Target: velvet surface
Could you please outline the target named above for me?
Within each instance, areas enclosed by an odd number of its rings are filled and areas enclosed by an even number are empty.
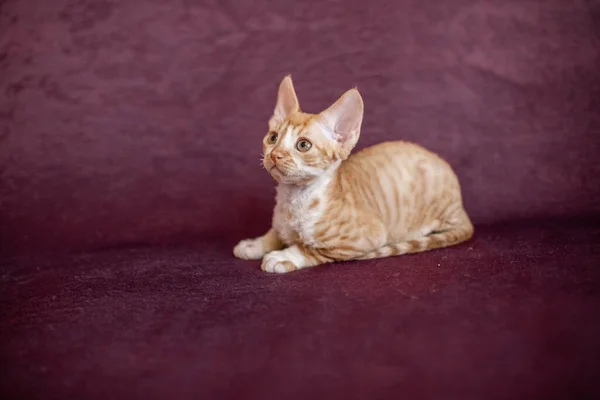
[[[600,398],[600,313],[600,47],[598,2],[581,0],[373,0],[369,1],[167,0],[3,0],[0,11],[0,399],[128,399],[135,398],[352,399],[491,399]],[[234,260],[231,249],[238,240],[264,233],[270,220],[275,184],[259,166],[258,158],[280,78],[291,72],[304,111],[323,110],[348,88],[358,85],[366,104],[360,148],[385,140],[410,139],[438,152],[453,165],[462,183],[466,207],[476,226],[475,239],[456,247],[403,257],[332,265],[276,277],[259,271],[258,263]]]
[[[230,246],[210,242],[189,247],[118,250],[57,259],[47,263],[22,261],[5,268],[0,329],[3,398],[85,399],[128,398],[227,399],[433,399],[567,399],[596,398],[600,393],[600,321],[598,313],[600,271],[599,230],[588,222],[563,221],[554,223],[529,221],[480,227],[476,239],[454,248],[375,261],[344,263],[282,275],[269,275],[260,271],[258,262],[233,261],[227,255]]]

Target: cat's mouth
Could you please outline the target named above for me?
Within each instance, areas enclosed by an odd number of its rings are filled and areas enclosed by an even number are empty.
[[[270,173],[276,172],[281,175],[284,175],[283,171],[279,168],[278,169],[277,165],[273,165],[269,170]]]
[[[278,181],[281,179],[286,179],[284,178],[288,175],[284,172],[285,171],[276,165],[272,165],[268,170],[270,175],[275,179]]]
[[[283,169],[279,167],[274,163],[269,168],[269,172],[271,172],[275,170],[279,172],[279,173],[283,173]]]

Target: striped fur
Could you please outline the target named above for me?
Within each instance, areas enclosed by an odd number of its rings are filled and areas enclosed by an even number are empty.
[[[236,257],[244,259],[262,259],[262,270],[269,272],[282,273],[335,261],[371,259],[424,251],[459,244],[473,235],[473,226],[463,206],[459,182],[451,167],[437,155],[415,144],[399,141],[382,143],[349,155],[359,139],[363,113],[363,100],[356,89],[348,91],[328,109],[319,114],[309,114],[301,112],[289,75],[281,83],[276,107],[263,143],[263,165],[278,183],[276,205],[273,215],[272,228],[263,236],[242,241],[233,249]],[[299,147],[301,141],[310,143],[310,148]]]

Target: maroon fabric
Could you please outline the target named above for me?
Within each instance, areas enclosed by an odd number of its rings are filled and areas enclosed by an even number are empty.
[[[345,1],[191,0],[3,0],[0,11],[0,398],[219,398],[276,399],[313,398],[489,398],[599,398],[600,276],[600,47],[598,2],[581,0],[349,0]],[[347,89],[358,84],[367,108],[359,148],[386,140],[413,140],[443,155],[455,168],[463,185],[466,207],[476,226],[475,239],[461,246],[417,255],[320,267],[284,276],[265,275],[256,263],[234,260],[231,249],[238,240],[263,233],[270,219],[275,184],[259,166],[258,157],[280,78],[291,72],[304,110],[312,113],[325,108]]]
[[[242,399],[565,399],[596,398],[600,393],[600,321],[598,313],[600,271],[599,230],[586,223],[562,222],[552,224],[535,222],[480,227],[476,239],[455,248],[378,261],[345,263],[278,276],[261,273],[257,262],[231,261],[228,244],[206,243],[195,248],[122,250],[74,257],[44,265],[37,263],[14,264],[5,270],[0,337],[2,352],[2,386],[7,398],[105,399],[109,398]]]

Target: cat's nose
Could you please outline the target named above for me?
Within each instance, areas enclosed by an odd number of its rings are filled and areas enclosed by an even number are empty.
[[[270,157],[274,164],[275,163],[277,162],[277,160],[281,160],[283,157],[280,153],[272,152],[271,151]]]

